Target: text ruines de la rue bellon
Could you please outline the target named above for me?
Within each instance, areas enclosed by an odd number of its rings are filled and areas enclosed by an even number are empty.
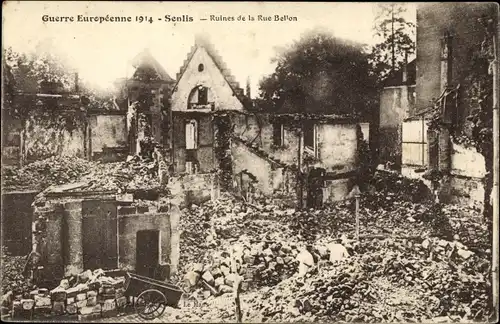
[[[130,16],[116,16],[112,15],[92,16],[85,15],[67,16],[62,16],[42,15],[42,22],[49,23],[70,23],[74,22],[95,23],[119,23],[134,22],[143,23],[157,21],[171,22],[175,23],[184,22],[194,22],[195,20],[193,16],[185,15],[176,16],[168,14],[160,17],[156,17],[144,15]],[[241,15],[235,16],[213,15],[199,18],[200,21],[225,22],[237,22],[235,21],[246,22],[260,21],[265,22],[279,22],[298,21],[297,16],[279,15],[275,15]]]

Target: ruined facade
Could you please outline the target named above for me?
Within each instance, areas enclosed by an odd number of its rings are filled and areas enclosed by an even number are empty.
[[[164,126],[159,133],[153,131],[153,136],[165,149],[164,160],[170,176],[216,173],[219,169],[232,174],[232,186],[242,186],[243,177],[249,176],[256,185],[255,189],[266,195],[286,191],[288,197],[295,195],[296,181],[296,169],[298,165],[298,151],[302,149],[299,144],[302,135],[303,151],[300,163],[303,173],[313,169],[324,169],[325,197],[340,199],[346,195],[349,189],[347,183],[357,167],[357,121],[353,119],[334,118],[326,123],[321,121],[322,116],[305,117],[298,131],[289,131],[287,120],[279,121],[279,116],[254,111],[252,101],[246,96],[213,46],[206,37],[198,36],[174,82],[163,72],[156,72],[158,81],[141,82],[153,94],[150,109],[164,112],[153,121]],[[148,54],[138,66],[136,71],[148,65],[155,71],[160,70],[152,57]],[[133,126],[129,135],[134,144],[141,138],[139,133],[133,134]],[[161,100],[155,99],[158,91],[164,92]],[[129,116],[134,107],[129,97]],[[151,89],[158,83],[163,85],[163,89]],[[368,125],[362,126],[368,140]],[[344,188],[341,193],[336,191],[339,186]]]
[[[416,96],[415,88],[416,76],[416,60],[405,65],[402,69],[391,74],[384,83],[380,96],[379,123],[379,159],[380,163],[385,163],[389,162],[393,164],[395,168],[401,168],[402,148],[402,127],[403,121],[413,114]]]
[[[440,197],[444,201],[465,203],[481,206],[484,199],[484,182],[486,170],[484,157],[472,147],[467,147],[455,141],[453,136],[462,132],[467,134],[468,130],[467,117],[475,107],[468,98],[471,85],[470,75],[472,67],[471,62],[484,41],[485,29],[477,20],[484,16],[492,18],[496,21],[498,13],[496,4],[476,3],[464,6],[454,3],[440,3],[438,4],[420,4],[417,9],[417,52],[416,99],[414,107],[402,127],[402,173],[408,177],[420,178],[430,172],[438,171],[446,175],[442,182]],[[428,123],[435,109],[439,109],[444,127],[437,131],[428,128]],[[424,179],[431,186],[430,182]]]

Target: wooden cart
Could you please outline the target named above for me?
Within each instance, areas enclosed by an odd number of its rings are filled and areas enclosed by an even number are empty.
[[[125,296],[130,297],[134,297],[134,307],[137,313],[141,318],[149,320],[159,317],[164,313],[166,306],[177,307],[183,292],[180,288],[172,284],[127,272],[126,274],[125,289]]]

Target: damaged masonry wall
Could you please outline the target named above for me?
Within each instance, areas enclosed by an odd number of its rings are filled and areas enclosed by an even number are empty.
[[[171,274],[177,272],[179,248],[178,227],[180,211],[177,205],[173,204],[156,207],[119,206],[114,193],[94,192],[78,193],[74,192],[61,194],[47,194],[45,200],[36,202],[34,214],[35,218],[33,229],[33,250],[41,254],[42,262],[44,268],[43,275],[46,280],[59,279],[65,276],[77,274],[87,268],[119,268],[131,271],[136,271],[138,232],[148,230],[159,231],[158,263],[169,263],[171,267]]]
[[[269,114],[250,114],[236,113],[231,116],[236,139],[232,141],[233,169],[235,175],[242,171],[247,171],[254,175],[257,180],[256,188],[265,194],[270,194],[277,191],[284,191],[293,196],[296,186],[295,171],[286,170],[285,166],[297,165],[299,139],[299,134],[296,129],[284,122],[283,125],[271,122]],[[344,199],[350,190],[349,178],[357,169],[357,144],[356,123],[324,123],[318,122],[316,125],[317,157],[312,159],[304,159],[303,164],[305,169],[318,168],[324,168],[326,173],[323,195],[323,201],[334,201]],[[281,146],[274,145],[273,134],[274,127],[283,127]],[[329,179],[332,175],[336,179]]]

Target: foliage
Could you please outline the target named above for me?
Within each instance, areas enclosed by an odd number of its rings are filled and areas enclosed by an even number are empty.
[[[112,93],[93,87],[86,83],[78,81],[71,65],[62,57],[54,54],[49,50],[39,50],[28,53],[15,52],[11,47],[3,50],[3,73],[5,98],[4,103],[4,111],[9,117],[26,121],[30,118],[43,126],[52,127],[71,131],[82,125],[85,120],[85,109],[114,109]],[[76,94],[77,90],[83,99],[60,99],[52,97],[37,97],[36,94],[52,94],[65,95]]]
[[[379,82],[386,79],[391,71],[396,71],[402,68],[404,63],[405,53],[411,55],[415,53],[415,41],[413,40],[415,33],[415,25],[405,20],[402,16],[407,10],[407,4],[401,3],[384,3],[378,5],[378,12],[375,21],[375,25],[373,29],[376,37],[382,38],[381,42],[373,46],[370,57],[370,61],[372,65],[372,73],[378,77]]]
[[[231,187],[232,181],[232,161],[230,143],[232,134],[231,123],[229,116],[225,115],[214,116],[215,136],[215,143],[216,141],[215,150],[216,160],[219,161],[219,178],[221,182],[222,187],[227,189]]]
[[[369,65],[367,56],[359,45],[334,37],[326,31],[313,30],[302,37],[276,56],[272,62],[277,64],[274,72],[260,81],[260,105],[270,110],[284,112],[322,113],[335,114],[351,114],[355,112],[367,112],[373,106],[376,96],[373,79],[369,75]]]

